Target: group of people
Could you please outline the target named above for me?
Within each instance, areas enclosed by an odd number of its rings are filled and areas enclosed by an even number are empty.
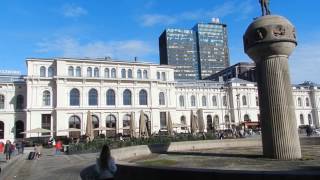
[[[10,160],[12,155],[14,155],[16,152],[17,149],[18,153],[19,154],[23,154],[24,152],[24,142],[22,141],[13,142],[13,143],[9,140],[7,140],[5,144],[2,142],[0,142],[0,153],[4,153],[6,156],[6,160]]]

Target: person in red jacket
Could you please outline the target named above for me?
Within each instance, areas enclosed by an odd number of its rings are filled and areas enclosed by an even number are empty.
[[[4,143],[2,142],[0,142],[0,153],[3,153],[4,151]]]
[[[61,153],[62,145],[62,141],[60,140],[59,139],[56,143],[56,147],[55,145],[56,151],[56,155],[60,155]]]

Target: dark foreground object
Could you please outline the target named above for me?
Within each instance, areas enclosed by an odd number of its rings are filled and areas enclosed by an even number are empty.
[[[141,167],[126,165],[118,165],[118,171],[115,179],[122,180],[128,179],[133,180],[150,179],[154,180],[173,179],[177,178],[178,179],[199,179],[204,180],[235,179],[258,180],[272,179],[273,180],[296,180],[300,179],[307,180],[320,180],[320,169],[314,169],[310,173],[310,168],[307,173],[302,171],[292,171],[270,172],[263,172],[257,171],[253,172],[245,171],[238,171],[216,170],[199,169],[183,168],[161,168],[145,167]]]

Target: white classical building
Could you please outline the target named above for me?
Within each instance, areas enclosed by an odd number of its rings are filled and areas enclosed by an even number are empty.
[[[219,129],[231,128],[243,124],[250,126],[255,126],[259,124],[259,117],[258,96],[256,84],[239,79],[232,79],[227,82],[205,81],[174,81],[174,67],[149,63],[118,61],[107,59],[75,59],[63,58],[47,59],[31,58],[26,60],[27,66],[27,76],[10,75],[0,72],[0,140],[12,140],[23,137],[37,136],[39,134],[21,134],[21,132],[37,128],[48,129],[52,131],[49,135],[62,136],[75,136],[85,133],[88,111],[92,116],[94,128],[103,127],[108,127],[107,134],[111,136],[117,133],[127,134],[129,124],[132,119],[135,123],[138,131],[140,115],[143,110],[147,127],[149,133],[157,133],[162,129],[166,128],[169,113],[173,123],[174,130],[178,132],[188,131],[190,127],[191,112],[196,115],[202,108],[206,132],[214,128]],[[296,105],[297,126],[309,124],[318,127],[319,123],[320,101],[320,87],[310,84],[293,86],[294,101]],[[84,130],[78,134],[61,131],[70,128],[75,128]]]

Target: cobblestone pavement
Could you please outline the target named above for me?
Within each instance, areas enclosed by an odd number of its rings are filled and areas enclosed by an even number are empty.
[[[0,178],[2,180],[63,180],[76,180],[80,179],[79,174],[81,170],[90,165],[94,164],[97,154],[68,155],[53,155],[55,150],[51,149],[44,149],[43,156],[36,160],[27,160],[27,154],[24,155],[24,158],[22,158],[18,161],[12,163],[11,167],[7,168],[7,172],[2,172]]]

